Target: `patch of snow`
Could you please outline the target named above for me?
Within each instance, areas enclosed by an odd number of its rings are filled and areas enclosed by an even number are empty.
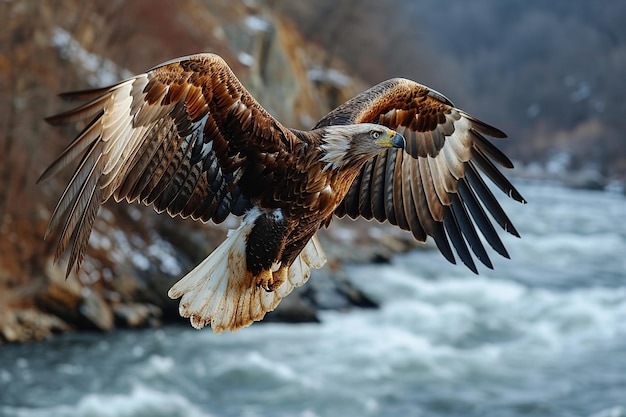
[[[212,35],[217,39],[220,40],[224,40],[226,37],[226,35],[223,28],[220,26],[215,26],[212,31]]]
[[[68,32],[60,27],[56,27],[53,32],[51,40],[52,46],[59,50],[62,57],[79,66],[87,72],[87,81],[90,85],[95,86],[110,85],[118,82],[120,78],[128,78],[132,76],[131,72],[118,66],[112,61],[99,56],[84,49],[76,39]]]
[[[250,54],[245,52],[239,52],[238,57],[239,62],[243,65],[248,67],[252,66],[255,62],[255,61],[254,57]]]
[[[605,102],[600,100],[593,100],[592,102],[592,106],[594,110],[598,113],[604,113],[606,106]]]
[[[302,126],[314,126],[315,122],[315,121],[309,114],[305,113],[302,113],[300,117],[300,122]]]
[[[109,252],[109,255],[112,261],[119,263],[123,262],[127,256],[132,256],[133,249],[128,241],[124,232],[116,228],[110,231],[116,249]]]
[[[130,237],[130,240],[129,240],[132,245],[138,248],[142,248],[146,246],[146,242],[145,241],[140,235],[136,234],[132,234]]]
[[[170,275],[180,275],[183,270],[177,256],[176,251],[170,243],[156,235],[152,237],[153,243],[147,248],[146,253],[149,257],[153,258],[159,261],[159,269],[163,272]]]
[[[254,15],[248,15],[244,20],[244,24],[247,29],[254,33],[263,32],[268,32],[270,28],[271,24],[267,19]]]
[[[100,207],[100,209],[98,213],[98,217],[110,223],[112,223],[114,219],[114,216],[112,212],[107,208],[103,206],[104,207]]]
[[[335,240],[347,243],[353,242],[358,238],[359,232],[353,229],[348,228],[344,227],[334,227],[333,229],[329,229],[328,233],[329,232]]]
[[[141,270],[145,271],[149,269],[150,265],[150,262],[148,258],[142,254],[136,251],[135,251],[131,253],[131,260],[134,266]]]
[[[387,231],[384,229],[379,227],[373,226],[375,227],[369,227],[367,231],[368,236],[374,239],[380,239],[387,235]]]
[[[546,171],[550,174],[562,174],[566,172],[571,161],[571,154],[564,152],[559,152],[551,158],[546,164]]]
[[[111,241],[109,237],[100,233],[99,231],[94,228],[91,233],[89,237],[89,244],[88,242],[89,247],[96,249],[101,249],[107,251],[111,249],[112,245]]]
[[[83,287],[80,289],[80,293],[83,298],[86,298],[90,296],[92,292],[90,288],[88,287]]]
[[[102,271],[102,278],[106,281],[111,281],[113,278],[113,273],[111,269],[109,268],[103,268]]]
[[[100,269],[92,264],[93,259],[89,259],[81,265],[81,269],[79,273],[79,278],[80,282],[87,285],[91,285],[98,281],[101,277]],[[82,295],[86,297],[88,295],[84,294]]]
[[[133,220],[137,222],[141,220],[142,216],[142,212],[136,207],[138,206],[130,205],[127,211],[129,215],[132,219]]]
[[[570,95],[571,100],[574,102],[579,102],[584,100],[590,97],[592,92],[590,84],[584,81],[579,84],[577,89],[573,92]]]
[[[528,117],[532,119],[536,118],[541,112],[541,108],[539,104],[535,103],[533,103],[527,108],[526,112]]]
[[[259,7],[257,0],[243,0],[242,2],[244,5],[245,6],[252,9],[252,8],[256,8]]]
[[[348,86],[351,82],[351,78],[340,71],[335,69],[329,69],[315,68],[308,71],[307,75],[309,80],[315,82],[321,82],[330,84],[336,87],[343,87]]]

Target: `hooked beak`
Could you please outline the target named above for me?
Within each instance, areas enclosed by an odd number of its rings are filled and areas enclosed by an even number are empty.
[[[405,148],[405,138],[399,133],[390,129],[388,136],[384,137],[380,139],[375,142],[378,146],[392,148],[390,147],[397,148]]]

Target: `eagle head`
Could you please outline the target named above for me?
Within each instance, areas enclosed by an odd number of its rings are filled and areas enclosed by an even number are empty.
[[[327,163],[326,169],[337,169],[352,166],[359,167],[369,159],[388,148],[405,148],[405,139],[400,133],[381,125],[366,123],[361,124],[328,126],[322,129],[321,148],[323,152],[321,161]]]

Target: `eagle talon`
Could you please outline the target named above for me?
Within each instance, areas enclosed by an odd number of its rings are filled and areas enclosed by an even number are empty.
[[[274,289],[273,285],[274,279],[271,270],[263,270],[257,275],[255,283],[257,287],[261,287],[268,292],[272,292]]]
[[[265,290],[269,292],[272,292],[276,290],[282,283],[283,282],[277,282],[277,281],[273,279],[268,283],[267,287],[264,287]]]
[[[258,275],[257,275],[255,283],[257,287],[261,287],[268,292],[272,292],[276,290],[284,283],[287,278],[288,268],[281,268],[274,272],[270,270],[264,270]]]
[[[277,290],[287,279],[288,277],[288,268],[282,267],[277,270],[277,271],[273,272],[271,282],[269,283],[269,287],[271,291]]]

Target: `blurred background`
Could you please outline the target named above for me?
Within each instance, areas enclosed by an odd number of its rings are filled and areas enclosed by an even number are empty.
[[[626,416],[626,141],[623,136],[626,126],[626,2],[507,0],[320,0],[313,2],[251,0],[19,1],[0,1],[0,416],[337,416]],[[76,133],[75,127],[51,128],[42,118],[68,108],[56,95],[60,92],[108,85],[172,58],[199,52],[214,52],[223,56],[253,95],[286,126],[308,128],[332,108],[379,81],[398,76],[414,79],[443,93],[459,107],[508,133],[509,139],[497,143],[517,164],[511,175],[529,204],[523,206],[499,197],[523,238],[503,237],[513,259],[494,259],[495,271],[483,269],[477,277],[463,267],[451,265],[430,245],[416,245],[410,236],[392,228],[364,222],[337,221],[321,236],[330,262],[263,322],[235,334],[219,335],[192,329],[178,318],[177,303],[166,298],[167,288],[213,250],[233,223],[207,226],[156,215],[150,208],[107,203],[100,211],[80,275],[64,280],[65,263],[52,264],[55,241],[42,239],[48,218],[71,173],[67,171],[42,185],[35,180]]]

